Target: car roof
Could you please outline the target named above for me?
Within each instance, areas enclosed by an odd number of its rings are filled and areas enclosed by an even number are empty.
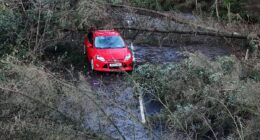
[[[93,31],[94,35],[97,36],[119,36],[120,34],[120,33],[114,30],[97,30]]]

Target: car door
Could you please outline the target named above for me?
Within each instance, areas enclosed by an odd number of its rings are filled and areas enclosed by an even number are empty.
[[[89,61],[91,58],[92,58],[94,46],[93,48],[93,33],[91,32],[89,32],[85,40],[86,53]]]

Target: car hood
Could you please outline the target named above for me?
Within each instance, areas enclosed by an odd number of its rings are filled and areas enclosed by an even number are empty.
[[[129,54],[129,52],[128,48],[119,48],[115,49],[99,49],[97,50],[97,54],[103,57],[107,60],[123,60],[127,54],[128,52]]]

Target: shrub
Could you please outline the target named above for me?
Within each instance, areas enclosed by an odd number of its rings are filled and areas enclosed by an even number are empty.
[[[84,120],[82,117],[84,117],[83,113],[100,111],[93,101],[95,98],[91,90],[83,76],[80,76],[79,81],[73,84],[72,82],[66,81],[61,77],[50,72],[46,71],[46,69],[42,67],[38,67],[31,64],[24,64],[13,57],[9,57],[1,60],[0,65],[0,122],[1,127],[0,130],[0,139],[76,139],[101,139],[106,137],[100,134],[94,133],[82,126]]]
[[[247,138],[259,139],[259,127],[257,121],[260,114],[259,106],[260,107],[259,95],[260,88],[259,83],[248,77],[242,80],[241,77],[243,74],[243,65],[234,57],[225,57],[219,58],[215,61],[211,61],[206,57],[200,54],[189,54],[189,58],[178,64],[173,64],[153,65],[147,64],[138,68],[134,74],[134,78],[140,85],[142,92],[153,96],[155,100],[159,101],[165,106],[161,112],[161,116],[164,120],[169,128],[181,130],[189,136],[200,138],[225,138],[230,137],[242,139]],[[255,133],[249,133],[253,128]]]
[[[19,2],[15,0],[2,0],[0,7],[0,41],[3,42],[0,46],[1,51],[0,53],[0,57],[4,54],[9,54],[14,52],[23,58],[28,57],[32,54],[37,56],[41,56],[44,50],[48,47],[53,47],[61,42],[71,41],[73,39],[70,35],[74,32],[78,32],[82,30],[86,31],[90,26],[96,25],[97,21],[105,15],[103,4],[101,6],[102,1],[78,0],[47,0],[29,1],[27,0]]]
[[[253,70],[252,72],[251,70],[250,77],[251,78],[257,81],[260,81],[260,70]]]
[[[11,9],[2,4],[0,6],[0,43],[1,41],[0,48],[0,57],[7,53],[11,53],[13,50],[16,43],[16,40],[18,37],[16,33],[17,29],[18,30],[21,20],[20,16]]]

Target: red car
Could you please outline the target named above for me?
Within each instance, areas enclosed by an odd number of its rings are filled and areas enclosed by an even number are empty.
[[[120,33],[114,30],[95,30],[90,32],[89,32],[87,37],[85,38],[84,43],[84,51],[88,60],[90,63],[91,70],[96,71],[108,72],[121,71],[129,71],[129,72],[133,70],[133,58],[131,50],[130,50],[121,36]]]

